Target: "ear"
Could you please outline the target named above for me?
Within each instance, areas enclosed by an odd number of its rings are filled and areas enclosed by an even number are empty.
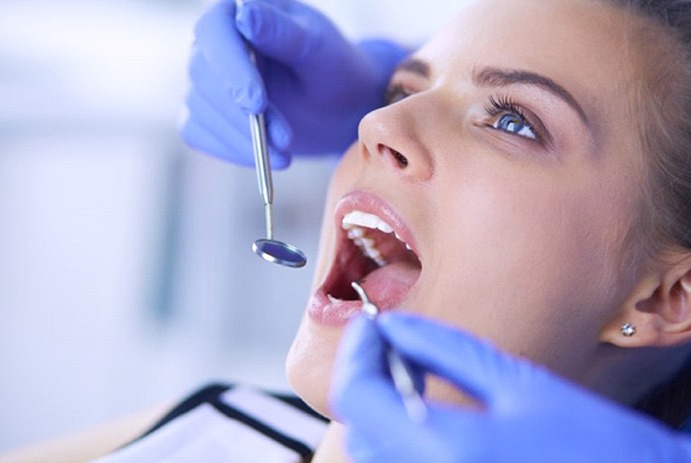
[[[638,282],[631,294],[614,318],[604,329],[601,334],[601,341],[623,347],[664,347],[691,343],[691,253],[685,251],[675,254],[675,258],[665,259],[665,264]],[[635,333],[629,336],[622,334],[622,327],[625,323],[635,328]]]

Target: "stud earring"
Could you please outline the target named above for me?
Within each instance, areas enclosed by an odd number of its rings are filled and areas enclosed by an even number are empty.
[[[626,323],[622,325],[621,326],[621,331],[622,335],[626,337],[630,337],[634,335],[636,332],[636,327],[630,324],[631,323]]]

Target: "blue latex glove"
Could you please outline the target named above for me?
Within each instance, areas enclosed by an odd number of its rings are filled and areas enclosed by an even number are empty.
[[[348,450],[355,462],[436,462],[550,463],[637,462],[679,463],[691,461],[691,438],[671,430],[649,418],[604,399],[559,378],[542,368],[500,352],[489,345],[461,332],[418,317],[399,314],[384,314],[376,323],[360,317],[349,327],[340,352],[332,396],[332,405],[336,414],[348,427]],[[484,411],[446,404],[428,403],[428,418],[421,425],[411,422],[391,381],[385,361],[385,346],[388,342],[416,366],[446,379],[484,404]]]
[[[272,166],[278,168],[288,167],[293,153],[308,154],[340,153],[357,138],[357,126],[363,115],[381,105],[389,78],[395,67],[408,51],[388,41],[368,41],[357,44],[349,42],[326,17],[311,7],[293,0],[247,0],[238,8],[233,0],[221,0],[200,17],[195,29],[195,43],[189,65],[191,86],[187,99],[187,110],[181,129],[182,137],[191,147],[238,164],[250,166],[254,164],[247,115],[266,111],[267,126]],[[245,40],[250,43],[257,56],[259,72],[250,60]]]

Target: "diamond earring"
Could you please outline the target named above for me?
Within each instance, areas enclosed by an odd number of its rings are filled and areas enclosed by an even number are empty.
[[[631,323],[626,323],[622,325],[621,326],[621,331],[622,335],[626,337],[630,337],[634,335],[636,332],[636,327],[630,324]]]

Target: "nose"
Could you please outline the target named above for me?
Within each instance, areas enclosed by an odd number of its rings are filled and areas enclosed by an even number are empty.
[[[361,121],[359,127],[359,140],[361,151],[366,158],[374,162],[382,162],[386,166],[408,180],[421,181],[429,179],[433,173],[433,159],[422,135],[424,131],[424,121],[425,107],[418,102],[409,101],[415,97],[410,97],[397,103],[380,108],[367,114]]]

